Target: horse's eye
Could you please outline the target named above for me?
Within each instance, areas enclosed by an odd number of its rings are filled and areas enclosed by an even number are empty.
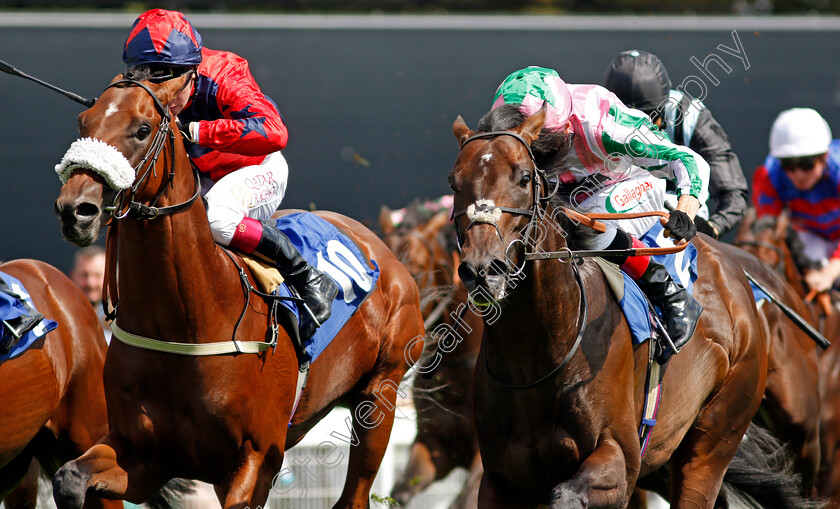
[[[148,125],[144,124],[142,125],[141,125],[136,134],[136,137],[141,141],[147,138],[151,133],[151,127]]]
[[[450,189],[454,192],[458,192],[458,187],[453,173],[448,176],[448,181]]]
[[[521,177],[519,182],[522,187],[526,187],[530,182],[531,180],[531,174],[529,173],[524,173]]]

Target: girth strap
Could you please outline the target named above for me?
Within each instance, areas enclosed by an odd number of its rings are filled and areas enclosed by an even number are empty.
[[[115,320],[111,325],[113,336],[123,343],[139,348],[168,353],[192,356],[202,356],[244,353],[250,353],[259,354],[275,346],[276,342],[271,343],[265,342],[230,340],[222,342],[202,343],[184,343],[164,341],[132,334],[120,328]]]

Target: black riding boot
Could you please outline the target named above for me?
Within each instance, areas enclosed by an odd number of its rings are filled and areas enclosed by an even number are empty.
[[[36,327],[44,318],[43,314],[38,313],[16,293],[10,288],[2,278],[0,278],[0,291],[9,295],[22,302],[28,314],[12,319],[2,321],[2,337],[0,337],[0,356],[8,353],[15,344],[27,333]]]
[[[654,305],[658,306],[662,313],[663,321],[668,334],[678,351],[687,343],[694,333],[700,315],[703,309],[702,305],[689,295],[685,288],[674,280],[663,265],[656,262],[651,257],[648,267],[637,282],[642,290],[648,297]],[[666,360],[672,353],[667,346],[661,360]]]
[[[305,332],[302,326],[301,333],[305,339],[311,336],[315,329],[326,321],[331,313],[332,302],[337,296],[339,289],[338,285],[328,276],[317,269],[307,262],[294,246],[287,236],[272,226],[262,222],[262,236],[253,253],[265,258],[276,265],[287,282],[295,288],[315,319],[314,327]]]

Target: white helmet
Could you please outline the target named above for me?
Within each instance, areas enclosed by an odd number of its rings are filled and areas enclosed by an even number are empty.
[[[769,146],[771,156],[778,158],[788,158],[809,156],[827,153],[832,139],[830,128],[824,118],[815,110],[808,108],[793,108],[781,112],[774,122],[771,130]]]

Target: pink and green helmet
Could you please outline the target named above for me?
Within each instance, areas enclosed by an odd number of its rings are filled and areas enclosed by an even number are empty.
[[[544,102],[548,105],[545,126],[549,129],[559,128],[568,120],[572,112],[572,102],[571,95],[566,84],[553,69],[531,66],[511,73],[500,85],[496,91],[491,109],[495,109],[504,104],[520,104],[520,110],[525,116],[530,116],[541,108]]]

